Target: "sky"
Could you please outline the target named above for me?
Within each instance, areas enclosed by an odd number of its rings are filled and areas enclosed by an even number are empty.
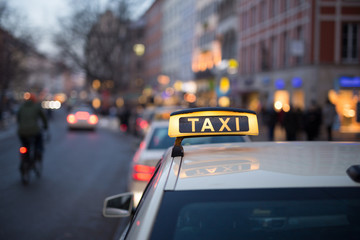
[[[36,30],[40,36],[40,40],[38,48],[41,52],[47,53],[51,55],[55,52],[55,46],[51,43],[52,33],[58,29],[58,20],[60,16],[65,16],[69,13],[70,9],[68,4],[69,0],[7,0],[10,6],[20,12],[20,14],[26,16],[29,25],[33,26]],[[143,9],[146,9],[153,0],[144,0]],[[107,1],[108,0],[99,0],[105,6]]]
[[[67,0],[12,0],[8,2],[10,6],[20,12],[21,15],[25,16],[28,21],[27,25],[33,26],[33,29],[37,31],[40,36],[40,43],[38,47],[40,51],[48,53],[54,52],[54,47],[51,42],[51,33],[57,29],[57,20],[60,16],[65,15],[70,10],[67,4]]]

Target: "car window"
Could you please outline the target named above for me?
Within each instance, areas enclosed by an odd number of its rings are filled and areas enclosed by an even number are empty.
[[[87,112],[92,113],[92,109],[87,107],[77,107],[79,108],[74,108],[73,112],[74,110],[74,112],[83,111]]]
[[[147,148],[150,149],[166,149],[174,145],[175,138],[170,138],[168,135],[168,128],[166,127],[159,127],[154,130]],[[215,137],[200,137],[184,138],[182,145],[195,145],[200,144],[221,143],[241,142],[245,142],[245,141],[244,137],[240,136],[219,136]]]
[[[151,239],[242,239],[358,239],[360,231],[360,193],[357,188],[322,188],[300,189],[262,189],[228,190],[178,191],[166,191],[152,232]]]
[[[154,130],[147,148],[155,150],[156,149],[166,149],[174,144],[175,138],[170,138],[168,135],[168,128],[166,127],[161,127],[154,129]]]

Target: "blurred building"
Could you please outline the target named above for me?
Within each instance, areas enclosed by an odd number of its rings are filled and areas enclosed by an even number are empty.
[[[96,108],[100,108],[100,110],[103,114],[107,114],[114,103],[116,95],[126,93],[133,79],[128,79],[127,73],[131,64],[129,52],[131,51],[131,42],[128,37],[128,21],[117,17],[112,11],[108,10],[99,17],[98,21],[94,24],[89,32],[85,48],[86,62],[86,75],[88,86],[91,90],[96,91],[92,95],[97,101],[100,100],[100,104],[97,104]]]
[[[341,131],[360,131],[360,126],[356,119],[357,114],[360,122],[360,106],[359,102],[360,88],[360,2],[348,0],[230,0],[213,0],[183,1],[175,0],[163,1],[157,0],[146,13],[146,50],[146,84],[151,83],[153,88],[165,83],[170,86],[179,80],[184,81],[193,79],[196,83],[194,98],[198,106],[228,106],[248,108],[257,111],[266,106],[272,105],[278,110],[288,111],[292,106],[306,111],[311,102],[316,101],[321,107],[328,96],[336,106],[341,118]],[[192,72],[188,71],[189,51],[192,52],[191,66]],[[158,28],[161,21],[162,29]]]
[[[32,91],[45,94],[43,97],[64,91],[64,79],[61,64],[48,58],[44,55],[40,53],[34,48],[23,41],[16,38],[6,31],[0,29],[0,88],[1,96],[10,96],[17,99],[22,99],[23,93],[27,91]]]
[[[202,106],[217,106],[217,99],[215,90],[216,84],[216,65],[221,62],[221,48],[219,40],[216,35],[218,26],[217,0],[201,0],[196,2],[196,13],[195,38],[195,46],[193,54],[192,67],[197,86],[197,105]]]
[[[331,1],[319,0],[302,0],[292,1],[274,0],[270,1],[264,0],[254,1],[247,0],[238,2],[239,26],[237,31],[238,41],[239,79],[234,87],[244,107],[248,107],[257,103],[265,105],[271,103],[279,110],[288,111],[290,105],[306,110],[311,101],[315,101],[321,106],[329,95],[341,114],[342,131],[360,131],[360,125],[356,121],[356,104],[359,100],[359,85],[360,67],[359,63],[360,45],[359,33],[360,13],[360,3],[356,1],[336,0]]]
[[[145,21],[143,16],[137,20],[130,23],[127,30],[127,37],[126,50],[123,52],[127,59],[126,71],[124,71],[124,79],[128,80],[128,85],[126,91],[122,91],[122,98],[128,103],[135,105],[138,103],[138,99],[141,94],[143,89],[145,85],[144,79],[145,75],[145,53],[146,49],[145,44]]]
[[[194,35],[196,11],[195,11],[194,6],[197,2],[194,0],[168,0],[163,2],[163,15],[162,30],[163,34],[162,43],[162,71],[163,75],[159,80],[163,97],[169,101],[171,101],[173,94],[175,93],[174,88],[175,84],[181,85],[188,82],[193,79],[193,74],[191,66],[192,62],[192,57],[194,45]],[[182,89],[176,89],[181,91],[182,93]],[[180,94],[180,98],[182,98],[181,93]]]
[[[158,76],[162,74],[161,65],[162,67],[162,39],[163,35],[162,30],[162,25],[163,17],[162,8],[163,0],[156,0],[146,12],[145,11],[144,17],[146,26],[145,27],[145,35],[144,39],[145,43],[145,79],[145,86],[148,90],[147,97],[150,97],[152,94],[152,88],[157,85],[157,80]]]

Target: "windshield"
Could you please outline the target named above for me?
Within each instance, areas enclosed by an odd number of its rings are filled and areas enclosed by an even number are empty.
[[[155,129],[151,137],[150,142],[148,146],[148,149],[166,149],[174,145],[175,138],[170,138],[168,135],[168,127],[161,127]],[[218,136],[214,137],[199,137],[185,138],[182,143],[183,146],[188,145],[206,144],[213,143],[220,143],[241,142],[245,142],[245,141],[244,137],[240,136]]]
[[[358,239],[360,232],[360,194],[357,188],[320,188],[312,189],[268,189],[234,190],[190,191],[165,192],[161,208],[152,232],[151,239],[261,239]]]

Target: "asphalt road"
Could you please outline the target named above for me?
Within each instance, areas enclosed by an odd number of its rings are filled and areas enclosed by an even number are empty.
[[[106,197],[126,191],[129,165],[136,147],[137,140],[132,136],[119,132],[115,122],[105,119],[101,119],[99,128],[95,132],[81,131],[68,131],[65,122],[65,112],[59,111],[54,113],[54,118],[50,123],[50,141],[45,144],[43,175],[39,180],[34,176],[28,186],[23,186],[20,180],[20,175],[18,170],[19,162],[19,141],[15,133],[0,138],[0,224],[0,239],[44,239],[48,240],[75,239],[112,239],[114,234],[119,231],[118,227],[121,220],[104,218],[102,214],[103,201]]]

